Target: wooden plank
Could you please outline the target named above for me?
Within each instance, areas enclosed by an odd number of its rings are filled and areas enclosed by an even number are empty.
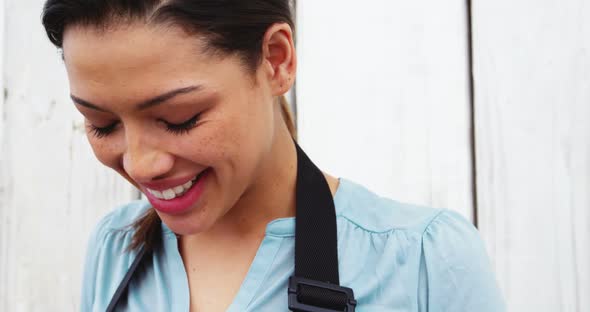
[[[405,1],[371,0],[361,2],[348,0],[338,1],[325,1],[299,0],[298,5],[298,45],[299,67],[297,86],[297,97],[300,137],[303,146],[321,168],[333,174],[355,180],[384,195],[400,200],[453,209],[472,220],[473,204],[471,162],[469,81],[467,55],[467,34],[465,1]]]
[[[5,3],[6,13],[0,24],[6,24],[4,43],[4,75],[8,96],[5,102],[4,143],[0,152],[1,162],[0,180],[5,189],[0,196],[0,243],[0,311],[78,311],[83,258],[89,233],[100,217],[117,205],[136,197],[136,191],[124,180],[103,167],[94,157],[83,133],[82,119],[68,98],[68,87],[65,69],[55,48],[51,46],[38,22],[41,1],[11,1]]]
[[[6,149],[4,140],[5,124],[4,102],[5,98],[4,69],[4,31],[5,33],[4,24],[5,15],[4,10],[5,5],[4,0],[0,0],[0,227],[0,280],[6,275],[7,261],[7,241],[3,224],[6,224],[5,214],[7,186],[4,175],[2,173],[6,171],[7,165],[3,151]],[[8,299],[5,287],[0,287],[0,311],[6,311],[6,308]]]
[[[533,1],[486,0],[476,2],[473,10],[475,62],[475,85],[478,195],[480,228],[495,260],[495,266],[511,311],[563,312],[588,311],[590,303],[590,129],[590,7],[587,0],[555,0]]]

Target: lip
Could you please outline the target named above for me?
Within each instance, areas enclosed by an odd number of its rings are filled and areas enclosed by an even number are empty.
[[[187,192],[180,197],[175,198],[171,200],[167,200],[159,199],[154,196],[148,191],[144,189],[144,193],[154,208],[161,212],[169,214],[180,214],[187,211],[189,209],[200,199],[204,189],[204,187],[210,172],[210,168],[203,171],[200,177]],[[165,183],[146,183],[142,185],[155,190],[162,190],[179,185],[184,181],[185,183],[191,180],[194,176],[183,179],[173,179],[164,181]],[[153,188],[147,185],[151,185],[156,188]],[[177,183],[175,185],[171,182]]]

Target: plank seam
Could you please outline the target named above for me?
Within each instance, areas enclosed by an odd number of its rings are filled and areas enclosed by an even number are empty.
[[[472,197],[473,223],[476,228],[479,228],[478,209],[478,196],[477,173],[477,160],[476,137],[476,131],[475,127],[476,123],[475,108],[475,87],[473,63],[473,49],[472,0],[466,0],[467,32],[467,55],[469,79],[469,84],[468,88],[469,96],[470,123],[469,128],[471,151],[472,193],[471,191]]]

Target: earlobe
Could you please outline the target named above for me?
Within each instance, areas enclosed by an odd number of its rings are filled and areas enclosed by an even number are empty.
[[[283,95],[292,87],[296,70],[296,56],[291,27],[285,23],[281,24],[275,24],[270,27],[265,34],[263,42],[263,60],[268,67],[268,77],[271,83],[273,95]]]

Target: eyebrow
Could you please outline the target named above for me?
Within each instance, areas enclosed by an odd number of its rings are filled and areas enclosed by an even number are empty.
[[[161,104],[179,95],[184,94],[190,93],[201,89],[201,86],[197,85],[196,86],[192,86],[176,89],[162,94],[147,100],[143,101],[136,105],[136,110],[144,110]],[[102,108],[97,105],[85,100],[71,94],[70,96],[73,101],[78,104],[92,109],[104,112],[110,112]]]

